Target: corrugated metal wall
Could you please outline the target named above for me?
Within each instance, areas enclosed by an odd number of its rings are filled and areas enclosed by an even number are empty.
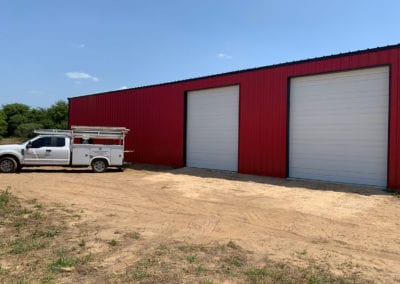
[[[400,158],[400,130],[399,119],[400,103],[399,98],[400,46],[373,50],[293,63],[179,82],[107,93],[70,99],[70,125],[126,126],[132,130],[127,139],[127,148],[136,152],[127,155],[127,160],[135,162],[167,165],[178,167],[184,166],[184,98],[187,91],[238,84],[240,85],[239,158],[239,172],[244,173],[280,177],[287,177],[287,145],[288,81],[289,77],[383,65],[390,65],[390,108],[388,186],[392,188],[400,188],[399,162]]]

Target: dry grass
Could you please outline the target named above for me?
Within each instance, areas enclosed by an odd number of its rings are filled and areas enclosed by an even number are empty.
[[[81,226],[70,227],[68,222],[77,219],[74,211],[65,207],[46,208],[35,199],[27,201],[20,200],[11,194],[10,189],[0,191],[0,283],[7,283],[52,282],[56,283],[61,281],[74,282],[109,282],[122,283],[129,282],[152,283],[219,283],[225,281],[244,283],[367,283],[356,274],[340,276],[331,273],[326,265],[309,260],[308,265],[304,267],[298,267],[288,263],[273,261],[267,258],[261,262],[254,260],[251,252],[243,249],[232,241],[227,243],[193,244],[181,242],[172,242],[152,245],[136,252],[136,261],[127,264],[123,272],[114,274],[100,264],[103,259],[127,247],[142,242],[142,236],[136,232],[117,232],[122,238],[104,241],[97,237],[93,228]],[[103,242],[108,245],[108,249],[93,254],[87,246],[87,242]]]
[[[21,143],[25,141],[23,138],[15,137],[8,137],[6,138],[0,138],[0,145],[13,144],[17,144]]]
[[[90,253],[80,250],[76,250],[74,244],[69,241],[71,232],[66,226],[66,221],[73,217],[60,210],[50,209],[46,209],[34,199],[23,203],[10,193],[10,188],[0,192],[0,260],[0,283],[24,283],[39,279],[43,282],[49,282],[59,277],[56,275],[64,270],[73,269],[77,266],[86,264],[90,259]]]
[[[252,253],[243,249],[231,241],[225,244],[216,243],[206,244],[169,243],[160,245],[151,251],[143,255],[141,259],[126,269],[126,276],[122,278],[123,282],[159,283],[220,283],[224,282],[233,283],[351,283],[368,283],[356,274],[341,276],[333,275],[326,266],[319,265],[310,260],[308,266],[304,267],[299,267],[286,263],[273,261],[267,258],[261,263],[256,263],[252,257]]]

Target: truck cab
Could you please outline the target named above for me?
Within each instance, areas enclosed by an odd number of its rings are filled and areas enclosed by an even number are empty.
[[[22,144],[25,145],[23,153],[23,157],[20,162],[24,165],[69,165],[71,152],[70,149],[70,138],[63,136],[52,136],[40,135]]]
[[[44,135],[40,135],[21,144],[4,145],[0,145],[0,172],[13,172],[23,166],[32,166],[36,165],[40,166],[45,165],[58,165],[62,166],[69,165],[71,153],[70,148],[71,141],[69,137],[65,136]]]

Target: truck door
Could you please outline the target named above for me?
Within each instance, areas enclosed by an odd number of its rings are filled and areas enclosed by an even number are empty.
[[[24,163],[28,165],[68,165],[69,163],[70,152],[69,147],[69,139],[65,137],[49,136],[43,136],[38,138],[31,141],[25,151],[24,156]]]
[[[50,157],[51,161],[52,164],[57,165],[69,165],[70,161],[70,147],[69,138],[65,137],[52,137],[51,143],[51,147],[50,147],[46,150],[51,150],[49,157]]]

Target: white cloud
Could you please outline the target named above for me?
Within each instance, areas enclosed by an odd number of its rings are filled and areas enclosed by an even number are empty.
[[[69,43],[69,46],[75,48],[82,49],[80,48],[84,48],[87,46],[83,43]]]
[[[128,89],[128,87],[127,86],[123,86],[118,89],[121,90]]]
[[[218,53],[217,56],[218,58],[223,59],[232,59],[232,56],[228,54],[224,53]]]
[[[98,78],[91,75],[87,73],[83,72],[67,72],[66,71],[65,76],[71,79],[78,80],[82,80],[80,79],[87,80],[91,80],[96,82],[100,80]]]

